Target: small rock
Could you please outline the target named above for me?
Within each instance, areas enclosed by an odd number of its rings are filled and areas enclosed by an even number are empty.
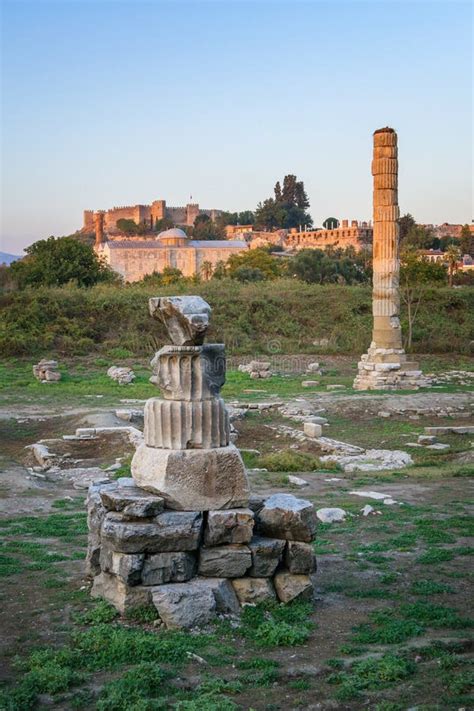
[[[123,367],[111,366],[107,371],[107,376],[114,380],[121,385],[126,384],[130,384],[136,377],[132,369],[128,367]]]
[[[385,411],[379,411],[377,414],[377,416],[383,418],[387,418],[391,417],[391,412]]]
[[[294,575],[288,572],[283,571],[277,573],[274,578],[274,583],[277,594],[281,602],[286,603],[295,600],[311,600],[313,595],[313,586],[310,577],[306,575]]]
[[[363,516],[367,516],[371,513],[374,512],[374,508],[370,505],[365,505],[361,510]]]
[[[305,487],[309,485],[307,481],[299,477],[292,475],[288,475],[288,482],[293,485],[299,487]]]
[[[322,425],[314,422],[304,422],[304,433],[309,437],[313,438],[317,438],[321,437],[322,433]]]
[[[274,600],[276,596],[274,587],[268,578],[245,577],[232,579],[232,585],[237,596],[241,604],[251,604],[253,605],[270,600]]]
[[[343,521],[345,520],[346,512],[344,509],[335,507],[336,508],[321,508],[316,511],[317,518],[323,523],[331,523]]]
[[[320,384],[319,381],[311,380],[304,380],[306,381],[302,381],[301,386],[305,388],[314,387],[318,386]]]

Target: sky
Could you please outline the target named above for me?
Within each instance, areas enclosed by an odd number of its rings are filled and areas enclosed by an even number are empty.
[[[203,207],[237,211],[255,208],[258,202],[272,195],[274,183],[292,172],[305,182],[316,226],[329,216],[362,220],[371,218],[371,162],[372,131],[388,124],[399,132],[400,208],[423,223],[472,221],[472,22],[470,2],[381,0],[377,2],[272,0],[169,1],[61,0],[2,0],[1,117],[2,176],[0,250],[17,254],[36,239],[69,234],[82,226],[83,209],[101,209],[165,199],[172,206],[185,205],[191,197]]]

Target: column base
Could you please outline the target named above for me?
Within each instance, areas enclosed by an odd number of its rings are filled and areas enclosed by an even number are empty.
[[[248,505],[249,487],[244,465],[238,449],[232,444],[225,447],[206,449],[182,450],[160,449],[141,444],[136,451],[131,464],[132,475],[137,485],[163,497],[168,508],[176,510],[187,511],[225,509],[244,507]]]
[[[354,390],[416,390],[422,387],[430,387],[432,383],[431,379],[425,376],[419,368],[418,363],[414,361],[408,361],[403,349],[394,349],[380,348],[372,344],[367,353],[361,356],[361,360],[358,364],[358,373],[353,384]]]

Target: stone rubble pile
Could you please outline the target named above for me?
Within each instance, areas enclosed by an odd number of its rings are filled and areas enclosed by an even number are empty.
[[[243,364],[239,365],[238,370],[241,372],[249,373],[250,377],[253,379],[264,379],[272,377],[271,367],[271,363],[267,361],[252,361],[248,364]]]
[[[58,362],[54,360],[43,359],[37,364],[33,365],[33,374],[35,378],[41,382],[56,382],[61,380],[61,374],[58,368]]]
[[[150,298],[150,314],[163,322],[173,343],[162,348],[152,360],[153,374],[151,381],[161,387],[162,397],[150,398],[144,406],[144,440],[137,447],[131,467],[133,477],[91,486],[88,498],[89,541],[87,558],[88,570],[94,577],[92,595],[105,598],[121,612],[140,605],[154,605],[166,627],[189,628],[208,623],[219,613],[237,614],[241,605],[271,599],[287,602],[300,598],[312,598],[311,576],[317,566],[311,544],[316,530],[316,513],[311,503],[282,493],[261,501],[250,497],[247,477],[240,453],[230,441],[229,417],[220,390],[225,381],[226,364],[223,344],[204,344],[211,308],[200,296]]]
[[[135,379],[135,375],[132,369],[128,367],[123,367],[111,366],[107,371],[107,376],[116,381],[119,385],[129,384]]]
[[[312,599],[313,591],[312,575],[316,570],[316,559],[311,543],[315,537],[317,521],[315,509],[311,503],[287,494],[276,494],[265,499],[251,498],[249,507],[223,510],[199,511],[178,511],[167,509],[163,498],[139,488],[131,478],[90,486],[87,500],[89,535],[87,570],[93,578],[92,596],[106,599],[122,613],[140,605],[154,605],[165,626],[190,628],[209,623],[219,613],[238,614],[241,605],[270,600],[279,600],[286,603],[296,599]]]

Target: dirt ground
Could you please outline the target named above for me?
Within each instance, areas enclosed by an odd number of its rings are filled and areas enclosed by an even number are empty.
[[[339,471],[291,472],[305,479],[307,485],[297,490],[288,483],[288,473],[250,470],[251,489],[257,493],[290,492],[313,501],[316,507],[342,507],[347,513],[344,523],[321,524],[316,545],[318,564],[312,635],[300,646],[283,646],[258,653],[278,663],[278,679],[265,687],[245,688],[231,700],[241,709],[378,709],[384,711],[413,708],[422,709],[470,708],[465,669],[472,646],[471,625],[463,622],[472,602],[472,538],[468,537],[466,523],[472,512],[473,437],[449,435],[439,439],[452,445],[449,452],[434,460],[414,449],[409,452],[420,457],[412,468],[396,471],[346,473]],[[31,471],[32,455],[27,446],[39,440],[73,434],[78,427],[125,425],[114,415],[114,407],[64,405],[61,409],[31,403],[0,409],[0,512],[3,537],[2,551],[6,574],[2,577],[0,650],[2,657],[0,679],[9,683],[20,675],[14,657],[25,657],[34,647],[62,645],[68,638],[78,611],[89,609],[88,582],[83,575],[83,558],[86,539],[83,516],[86,491],[79,476],[73,483],[65,476]],[[331,393],[308,394],[303,389],[299,397],[330,421],[323,435],[364,447],[405,448],[427,426],[473,424],[474,392],[436,392],[370,395]],[[318,445],[298,440],[284,428],[301,431],[304,425],[274,410],[252,411],[235,422],[239,447],[266,453],[288,450],[320,455]],[[407,679],[357,691],[346,699],[338,690],[350,688],[353,666],[368,657],[376,659],[388,653],[403,653],[413,660],[417,670]],[[134,448],[122,438],[69,443],[69,461],[60,468],[107,468],[120,456],[125,466]],[[184,685],[191,689],[202,681],[202,669],[195,662],[180,670]],[[423,651],[441,643],[456,660],[441,673],[437,658]],[[375,612],[395,610],[399,624],[391,641],[384,625],[373,616]],[[392,506],[350,493],[355,489],[387,493],[398,503]],[[72,708],[71,701],[44,695],[39,698],[39,708]],[[454,610],[447,622],[435,615],[426,617],[427,603]],[[215,675],[232,680],[237,675],[233,665],[212,670]],[[396,636],[411,617],[419,626],[416,633]],[[424,598],[414,593],[420,580],[429,591]],[[93,688],[99,688],[108,675],[95,675]],[[414,620],[413,606],[423,602],[420,619]],[[375,511],[366,517],[360,511],[368,503]],[[48,520],[52,533],[36,522]],[[409,602],[412,606],[408,612],[398,613]],[[85,702],[83,708],[95,708],[94,702]],[[347,677],[333,680],[335,671]],[[242,647],[242,659],[249,652]]]

